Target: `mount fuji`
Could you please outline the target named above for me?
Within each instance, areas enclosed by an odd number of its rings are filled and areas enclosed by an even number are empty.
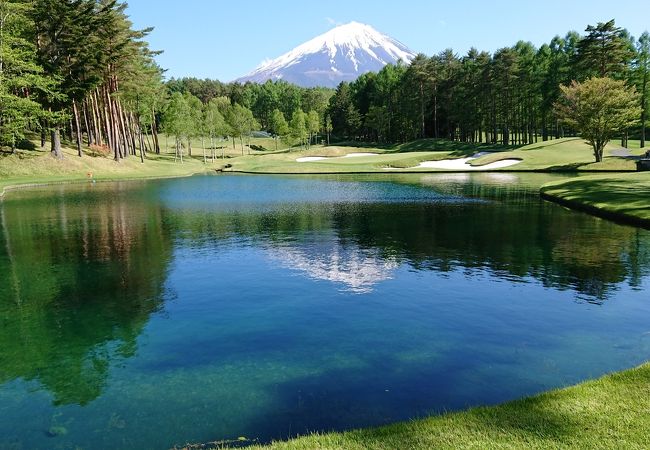
[[[299,46],[276,59],[263,63],[251,73],[235,81],[242,83],[251,82],[263,83],[268,80],[283,80],[304,87],[336,87],[341,81],[353,81],[364,73],[380,71],[386,64],[393,64],[400,60],[406,63],[410,62],[415,56],[405,45],[365,24],[352,22],[333,29]]]

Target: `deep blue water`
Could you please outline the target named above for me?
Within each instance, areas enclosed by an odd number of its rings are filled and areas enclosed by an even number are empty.
[[[374,177],[305,177],[225,176],[142,182],[60,186],[10,193],[0,206],[0,448],[167,448],[185,443],[247,438],[263,442],[307,433],[383,424],[451,410],[506,401],[637,365],[650,357],[649,231],[614,224],[542,201],[535,192],[547,176],[478,174]]]

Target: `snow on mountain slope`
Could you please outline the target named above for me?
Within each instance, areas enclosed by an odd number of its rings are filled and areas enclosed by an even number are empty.
[[[335,87],[342,81],[353,81],[364,73],[380,71],[386,64],[393,64],[400,60],[406,63],[410,62],[415,56],[405,45],[394,39],[375,30],[372,26],[354,22],[333,29],[301,45],[276,59],[264,63],[248,75],[237,80],[243,83],[249,81],[262,83],[268,80],[284,80],[305,87],[321,86]]]

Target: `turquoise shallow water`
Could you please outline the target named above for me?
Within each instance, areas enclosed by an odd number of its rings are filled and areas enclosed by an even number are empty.
[[[142,182],[60,186],[10,193],[0,206],[0,448],[87,449],[116,448],[167,448],[185,443],[233,439],[243,436],[263,442],[309,432],[377,425],[480,404],[492,404],[562,386],[641,363],[650,357],[650,298],[646,293],[650,279],[650,232],[608,222],[540,201],[536,189],[548,176],[498,174],[373,177],[303,177],[225,176]]]

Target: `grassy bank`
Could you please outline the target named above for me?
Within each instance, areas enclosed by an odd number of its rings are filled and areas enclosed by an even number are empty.
[[[629,223],[646,227],[650,227],[650,173],[646,172],[639,173],[591,176],[578,178],[567,181],[550,183],[542,187],[541,191],[544,198],[557,202],[569,207],[591,213],[606,218]]]
[[[310,450],[315,449],[407,449],[510,448],[574,448],[578,449],[607,448],[645,449],[650,447],[650,371],[650,363],[638,368],[610,375],[594,381],[493,407],[485,407],[387,426],[346,432],[314,435],[285,442],[278,442],[266,447],[252,447],[258,449]]]
[[[256,173],[346,173],[367,172],[374,173],[399,172],[440,172],[445,170],[415,167],[422,162],[470,157],[479,152],[491,152],[486,155],[470,162],[474,166],[482,166],[505,159],[519,159],[522,163],[500,170],[505,171],[635,171],[635,163],[632,159],[619,155],[626,151],[615,143],[610,144],[605,151],[605,160],[600,163],[594,163],[591,148],[580,139],[570,138],[537,143],[518,148],[476,144],[467,144],[442,140],[429,139],[399,145],[378,147],[345,145],[346,146],[314,147],[310,150],[285,152],[265,155],[259,154],[240,157],[233,161],[233,170],[238,171]],[[296,160],[303,157],[324,157],[328,159],[318,161],[300,162]],[[351,158],[342,157],[351,153],[373,153],[377,155]],[[636,144],[628,151],[631,156],[643,153]]]
[[[23,185],[81,181],[92,179],[99,181],[187,176],[197,173],[202,173],[223,165],[223,161],[205,165],[200,157],[190,158],[185,158],[183,164],[175,162],[172,154],[148,155],[144,164],[140,162],[139,157],[130,157],[119,162],[115,162],[111,157],[100,155],[78,157],[75,150],[68,147],[63,147],[64,158],[60,160],[51,157],[49,151],[32,150],[26,151],[22,150],[15,154],[0,154],[0,197],[6,188]],[[90,153],[90,149],[85,150]]]
[[[404,144],[376,147],[351,144],[325,147],[315,146],[308,150],[288,149],[280,145],[278,152],[274,151],[275,140],[267,138],[251,139],[251,146],[269,151],[255,151],[237,142],[234,148],[231,140],[217,143],[216,155],[221,156],[222,152],[226,158],[203,164],[203,153],[210,154],[211,150],[202,148],[210,142],[197,140],[193,143],[193,158],[186,154],[183,165],[174,161],[173,140],[161,135],[162,155],[148,155],[146,162],[141,164],[138,157],[130,157],[118,163],[109,156],[93,155],[91,149],[86,149],[86,155],[80,159],[72,148],[64,147],[64,160],[53,160],[47,150],[21,150],[15,155],[0,152],[0,193],[7,186],[87,180],[90,173],[95,180],[119,180],[124,179],[183,176],[213,170],[227,163],[233,166],[232,170],[237,172],[298,174],[305,173],[378,173],[445,172],[439,169],[415,168],[420,162],[469,157],[479,152],[491,152],[485,156],[471,161],[471,165],[480,166],[504,159],[521,159],[521,164],[499,170],[506,171],[632,171],[636,168],[633,160],[619,156],[622,150],[614,143],[607,148],[605,161],[593,164],[590,148],[578,139],[563,139],[535,144],[518,148],[481,144],[471,144],[441,140],[427,139]],[[298,158],[311,156],[327,157],[322,161],[296,162]],[[372,153],[376,155],[350,158],[343,156],[352,153]],[[630,154],[641,154],[637,146]]]

